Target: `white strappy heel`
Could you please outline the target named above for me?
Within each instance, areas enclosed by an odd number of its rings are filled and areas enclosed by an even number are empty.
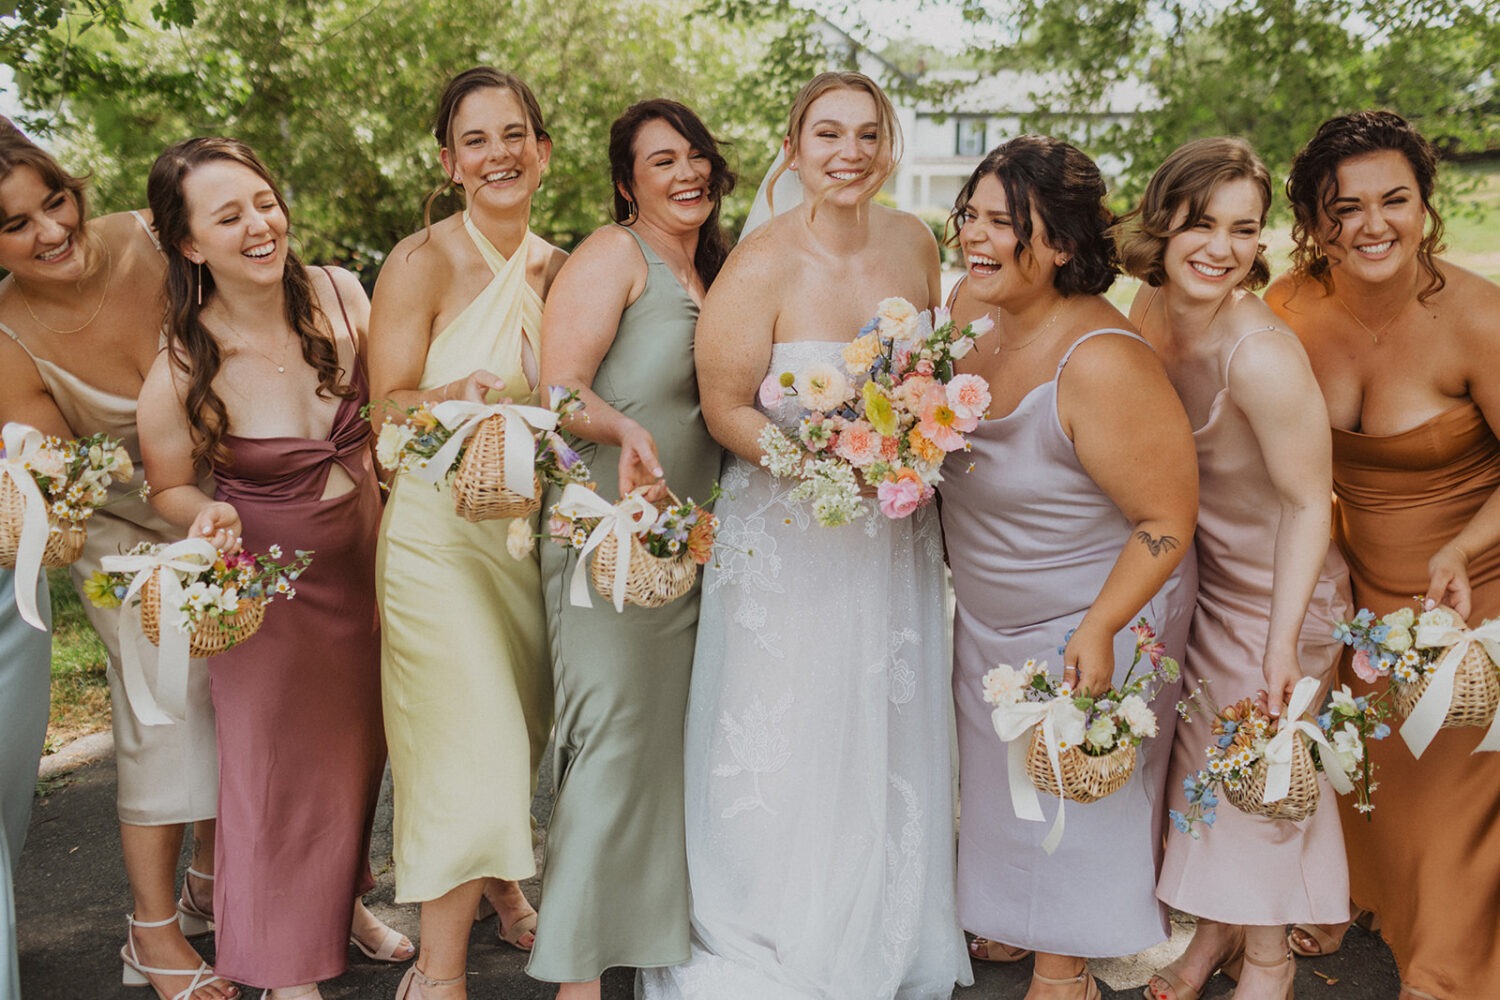
[[[206,962],[201,962],[196,969],[165,969],[146,966],[140,963],[133,936],[134,927],[159,928],[175,923],[179,918],[176,914],[164,920],[147,922],[136,920],[132,915],[128,915],[127,944],[122,947],[120,954],[123,965],[122,984],[129,987],[150,987],[164,1000],[190,1000],[194,992],[201,988],[223,980],[213,972]],[[178,977],[192,977],[188,986],[169,998],[150,981],[150,975]]]
[[[190,879],[195,877],[213,884],[215,875],[200,872],[189,866],[184,878],[182,891],[176,905],[183,934],[187,937],[201,936],[214,931],[214,916],[211,903],[210,908],[205,911],[198,904],[190,886]]]

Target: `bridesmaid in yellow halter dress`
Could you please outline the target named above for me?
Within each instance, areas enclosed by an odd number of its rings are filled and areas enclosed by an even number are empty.
[[[396,481],[382,525],[376,568],[383,626],[383,703],[395,791],[395,859],[398,902],[422,902],[420,953],[398,989],[397,998],[463,999],[469,929],[482,898],[498,910],[501,940],[529,950],[537,917],[515,882],[535,873],[529,806],[552,717],[552,695],[538,559],[515,560],[506,553],[507,519],[470,523],[455,515],[450,495],[418,479]],[[511,74],[479,66],[453,77],[441,96],[434,128],[448,185],[462,188],[465,209],[401,241],[390,254],[376,287],[370,333],[371,396],[398,418],[403,408],[446,400],[534,402],[543,297],[566,255],[529,231],[530,204],[552,151],[537,101],[527,86]]]

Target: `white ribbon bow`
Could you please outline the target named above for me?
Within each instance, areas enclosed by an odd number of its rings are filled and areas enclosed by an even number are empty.
[[[557,426],[558,415],[550,409],[508,403],[488,404],[449,399],[432,407],[432,416],[454,433],[429,461],[415,470],[420,477],[434,484],[447,473],[464,444],[484,420],[497,415],[503,416],[505,441],[504,472],[506,488],[529,499],[535,497],[535,439],[527,425],[540,430],[552,430]]]
[[[1277,732],[1266,744],[1264,756],[1268,766],[1262,803],[1269,804],[1285,799],[1290,790],[1293,753],[1296,736],[1299,732],[1324,749],[1324,772],[1333,788],[1340,794],[1347,794],[1354,789],[1349,778],[1336,763],[1336,755],[1318,726],[1301,718],[1311,708],[1321,683],[1317,677],[1305,676],[1298,681],[1283,713]]]
[[[1458,667],[1474,641],[1480,642],[1493,661],[1500,664],[1500,619],[1492,619],[1473,629],[1444,625],[1417,625],[1414,634],[1414,646],[1425,649],[1440,648],[1446,649],[1423,694],[1400,729],[1400,733],[1415,757],[1420,757],[1439,731],[1451,705]],[[1474,752],[1485,751],[1500,751],[1500,712],[1496,713],[1483,739]]]
[[[46,626],[40,615],[36,600],[37,587],[44,553],[50,530],[46,502],[26,465],[30,458],[45,447],[44,437],[37,429],[21,423],[11,422],[5,424],[2,432],[6,458],[0,465],[0,476],[9,477],[15,484],[25,502],[25,511],[17,550],[14,588],[17,607],[23,620],[36,629],[46,631]]]
[[[561,500],[556,509],[560,515],[570,518],[600,518],[582,548],[570,583],[570,603],[578,607],[592,607],[585,574],[586,557],[612,534],[616,541],[616,555],[612,578],[612,600],[617,612],[622,612],[628,578],[631,536],[645,534],[658,517],[658,510],[637,493],[630,494],[613,506],[593,491],[579,484],[569,484],[565,489]]]
[[[1019,702],[996,707],[991,715],[992,723],[1000,739],[1009,744],[1007,761],[1008,775],[1013,811],[1018,818],[1042,823],[1044,819],[1036,788],[1026,772],[1030,733],[1037,724],[1041,726],[1048,757],[1057,786],[1061,792],[1063,782],[1061,772],[1054,713],[1064,703],[1060,698],[1044,702]],[[1063,836],[1065,825],[1065,796],[1058,795],[1059,807],[1052,827],[1042,843],[1043,850],[1049,855],[1055,852]]]
[[[179,628],[185,617],[180,609],[182,589],[178,573],[194,578],[211,568],[218,557],[218,549],[202,538],[187,538],[151,553],[105,556],[100,565],[108,573],[135,573],[122,603],[126,611],[120,615],[121,679],[133,711],[144,726],[166,725],[185,718],[189,675],[190,636]],[[153,575],[157,577],[160,601],[157,685],[158,699],[148,684],[140,660],[139,643],[144,637],[139,614],[127,613],[130,602]]]

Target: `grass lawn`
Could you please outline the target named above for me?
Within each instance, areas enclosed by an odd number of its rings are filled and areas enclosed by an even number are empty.
[[[65,570],[49,570],[48,574],[54,623],[51,675],[51,708],[45,752],[51,753],[78,737],[109,728],[111,719],[109,692],[105,672],[107,652],[91,624]]]

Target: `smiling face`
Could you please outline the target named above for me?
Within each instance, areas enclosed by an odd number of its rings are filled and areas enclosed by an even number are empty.
[[[889,172],[891,152],[883,139],[876,99],[866,91],[842,87],[826,91],[809,105],[797,133],[795,146],[788,140],[785,153],[796,170],[809,200],[815,203],[854,206],[872,197]]]
[[[642,220],[671,234],[686,234],[697,230],[707,221],[715,206],[709,185],[712,168],[708,158],[664,119],[652,119],[642,124],[636,132],[632,145],[633,157],[631,191],[626,191],[621,184],[621,194],[634,200]]]
[[[1340,275],[1346,275],[1374,284],[1395,278],[1414,266],[1428,220],[1415,173],[1405,156],[1396,150],[1384,150],[1348,158],[1336,170],[1336,197],[1323,207],[1317,237],[1320,245]]]
[[[551,140],[537,137],[520,98],[508,88],[486,87],[471,92],[461,100],[452,118],[449,142],[440,152],[444,170],[463,188],[467,205],[502,212],[528,209],[551,153]]]
[[[86,272],[86,248],[82,238],[82,219],[77,202],[69,192],[51,186],[35,168],[21,163],[0,180],[0,266],[27,281],[78,281]]]
[[[1181,294],[1194,298],[1219,298],[1244,282],[1254,264],[1259,248],[1262,218],[1265,208],[1262,192],[1253,180],[1246,177],[1220,183],[1210,194],[1201,217],[1189,223],[1186,204],[1177,209],[1171,228],[1174,232],[1164,247],[1162,263],[1166,284]]]
[[[181,183],[189,234],[180,247],[187,260],[208,267],[219,287],[236,283],[268,284],[281,282],[288,251],[287,242],[288,222],[284,209],[269,181],[247,166],[231,160],[214,159],[200,165],[187,174]]]
[[[1023,306],[1028,299],[1054,292],[1053,281],[1055,270],[1067,258],[1049,244],[1045,224],[1034,210],[1031,215],[1031,249],[1024,248],[1016,231],[1004,186],[994,174],[986,174],[977,183],[962,216],[958,237],[966,265],[970,291],[980,301],[1013,311]]]

